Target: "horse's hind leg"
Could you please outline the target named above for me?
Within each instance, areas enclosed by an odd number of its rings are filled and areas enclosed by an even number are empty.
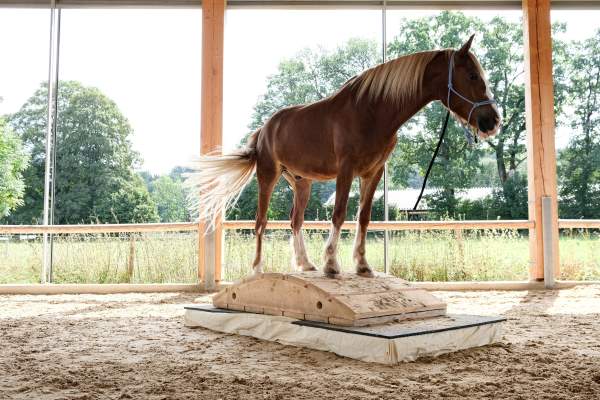
[[[288,180],[294,191],[294,197],[292,209],[290,217],[292,232],[292,238],[295,267],[299,268],[303,271],[315,271],[316,267],[310,261],[306,252],[302,230],[302,225],[304,221],[304,215],[310,196],[312,181],[302,178],[297,179],[291,176],[287,173],[284,173],[284,177]]]
[[[256,174],[258,183],[258,204],[256,216],[255,230],[256,240],[255,258],[252,266],[255,273],[262,273],[262,241],[267,222],[267,213],[271,196],[280,173],[274,163],[270,164],[260,163],[257,164],[257,170]]]
[[[370,221],[373,197],[383,172],[383,167],[370,176],[364,177],[360,179],[360,206],[353,252],[353,258],[355,262],[356,269],[356,273],[361,276],[368,277],[373,277],[374,275],[371,268],[368,263],[365,256],[365,244],[368,225]]]
[[[327,276],[332,277],[336,277],[340,272],[340,268],[337,259],[337,245],[340,235],[341,227],[345,220],[348,199],[353,177],[353,173],[352,166],[347,162],[339,171],[336,181],[336,193],[334,210],[332,220],[332,225],[327,243],[326,243],[324,259],[325,263],[324,271]]]

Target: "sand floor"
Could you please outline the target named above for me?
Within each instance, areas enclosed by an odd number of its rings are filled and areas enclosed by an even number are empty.
[[[501,314],[508,318],[502,343],[396,366],[375,365],[343,358],[333,354],[259,341],[255,339],[183,327],[182,304],[207,301],[207,297],[182,293],[156,294],[25,296],[0,296],[0,399],[364,399],[506,398],[517,399],[600,399],[600,286],[557,291],[504,292],[441,292],[437,294],[449,302],[449,311],[485,314]]]

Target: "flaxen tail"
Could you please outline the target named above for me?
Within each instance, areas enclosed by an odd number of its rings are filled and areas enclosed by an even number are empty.
[[[244,188],[249,182],[255,173],[256,161],[256,143],[259,130],[250,137],[248,146],[228,154],[221,155],[214,153],[204,155],[192,163],[193,172],[187,174],[185,185],[188,190],[188,200],[192,215],[207,224],[207,228],[212,228],[221,213],[236,203]]]

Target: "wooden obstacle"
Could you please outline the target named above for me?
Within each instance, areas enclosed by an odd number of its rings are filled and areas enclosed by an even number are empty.
[[[501,323],[506,319],[497,317],[466,315],[446,315],[446,304],[424,290],[412,286],[406,281],[381,274],[373,278],[365,278],[349,273],[341,273],[339,279],[326,278],[321,271],[296,273],[268,273],[251,276],[224,289],[213,297],[213,305],[202,304],[185,306],[185,326],[207,328],[215,331],[254,337],[258,339],[330,352],[355,359],[392,365],[426,356],[433,356],[493,343],[501,340]]]
[[[374,278],[365,278],[349,273],[341,273],[339,279],[332,279],[324,276],[322,272],[303,272],[301,273],[263,273],[246,278],[224,289],[213,297],[213,304],[217,308],[280,316],[344,326],[362,326],[387,323],[410,319],[416,319],[442,316],[446,314],[446,304],[424,290],[413,287],[405,280],[384,275],[378,275]]]

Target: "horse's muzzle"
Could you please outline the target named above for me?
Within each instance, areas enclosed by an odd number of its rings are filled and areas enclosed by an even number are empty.
[[[493,108],[490,112],[480,113],[477,117],[478,136],[482,138],[487,138],[495,135],[498,131],[500,127],[501,123],[499,116]]]

